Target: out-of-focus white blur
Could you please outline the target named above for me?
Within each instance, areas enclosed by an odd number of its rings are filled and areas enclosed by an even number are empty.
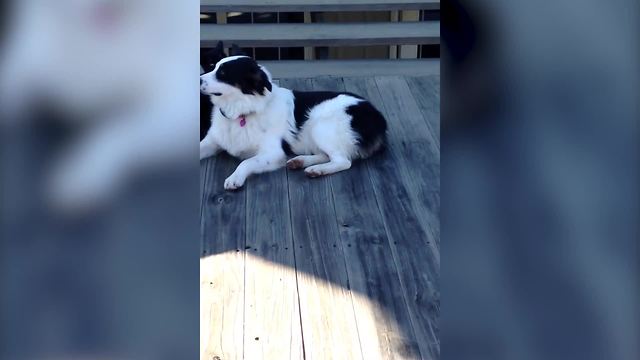
[[[181,158],[188,159],[194,147],[192,137],[199,127],[195,119],[197,115],[197,100],[193,98],[192,61],[197,51],[195,39],[199,36],[197,24],[184,24],[194,17],[194,8],[188,2],[140,0],[67,0],[55,1],[26,0],[14,2],[0,62],[0,106],[4,109],[3,126],[30,126],[26,121],[40,120],[48,115],[39,106],[44,102],[65,114],[59,120],[71,122],[83,132],[70,138],[51,154],[51,174],[47,185],[48,197],[54,206],[63,208],[95,206],[114,196],[126,178],[149,165],[166,164]]]
[[[3,340],[0,344],[0,358],[134,358],[169,359],[197,357],[198,328],[198,239],[199,169],[197,159],[199,93],[196,67],[199,51],[199,1],[189,0],[17,0],[7,3],[0,46],[0,157],[2,256],[0,263],[0,304]]]
[[[442,147],[442,345],[444,359],[563,359],[639,359],[638,222],[640,215],[638,131],[640,88],[640,3],[631,0],[601,1],[456,0],[443,2]]]

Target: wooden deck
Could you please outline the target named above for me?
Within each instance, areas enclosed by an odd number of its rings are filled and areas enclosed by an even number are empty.
[[[388,150],[367,160],[355,163],[350,170],[324,178],[307,179],[301,171],[282,170],[250,178],[241,192],[224,192],[222,183],[240,162],[224,154],[201,162],[201,341],[201,359],[215,360],[248,359],[438,359],[440,354],[438,318],[440,311],[439,267],[440,146],[439,139],[439,75],[417,77],[386,76],[353,78],[325,77],[310,79],[282,79],[279,85],[299,90],[345,90],[367,97],[385,114],[390,125]]]

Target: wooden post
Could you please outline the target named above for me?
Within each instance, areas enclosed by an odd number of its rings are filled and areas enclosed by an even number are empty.
[[[399,57],[403,59],[413,59],[417,58],[418,54],[418,45],[400,45]],[[402,11],[400,16],[402,21],[419,21],[420,17],[420,11],[413,10],[411,11]]]
[[[304,47],[304,60],[313,60],[314,58],[314,48],[312,47]],[[304,12],[304,23],[307,24],[312,22],[311,16],[311,12]]]
[[[217,12],[216,15],[217,24],[226,24],[227,22],[227,13],[225,12]]]
[[[398,57],[398,47],[397,45],[393,45],[389,47],[389,58],[392,59],[397,59]],[[390,17],[390,21],[393,22],[398,22],[399,20],[399,11],[391,11]]]

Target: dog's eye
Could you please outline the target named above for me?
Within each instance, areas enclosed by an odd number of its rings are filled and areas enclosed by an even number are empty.
[[[221,70],[219,72],[218,70],[218,75],[223,76],[225,75],[225,72]]]

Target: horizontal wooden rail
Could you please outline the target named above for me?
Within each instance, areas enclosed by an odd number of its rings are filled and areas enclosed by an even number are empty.
[[[380,11],[403,10],[440,10],[440,0],[311,0],[313,1],[305,0],[201,0],[201,12],[205,13],[216,12],[229,12],[233,11],[242,12],[294,12],[317,11]]]
[[[339,23],[287,24],[201,24],[201,47],[213,47],[219,41],[223,41],[228,44],[236,44],[241,47],[277,47],[310,46],[404,45],[440,44],[440,21],[434,21],[422,22],[376,23]]]

